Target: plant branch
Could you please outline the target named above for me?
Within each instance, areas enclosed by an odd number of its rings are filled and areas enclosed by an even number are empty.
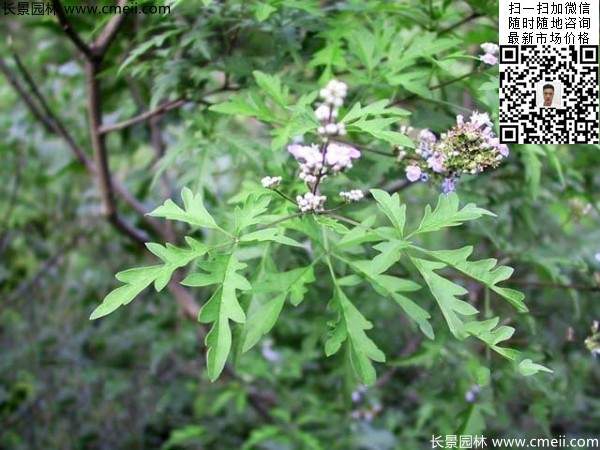
[[[58,0],[52,0],[53,9],[56,13],[57,18],[60,25],[64,32],[75,45],[79,50],[85,57],[87,59],[93,59],[94,55],[91,48],[86,44],[72,26],[60,1]]]
[[[92,45],[92,51],[98,58],[102,59],[113,41],[125,18],[125,14],[122,13],[111,18],[98,37]],[[117,4],[121,9],[127,4],[127,0],[119,0]]]
[[[477,12],[472,12],[471,14],[458,22],[442,30],[438,33],[438,37],[439,36],[449,33],[453,31],[457,28],[471,21],[480,17],[482,17],[482,14]]]
[[[176,108],[180,107],[188,101],[183,98],[179,98],[179,99],[168,101],[151,110],[145,112],[129,119],[115,124],[102,126],[99,130],[100,134],[105,134],[123,129],[135,124],[142,122]]]

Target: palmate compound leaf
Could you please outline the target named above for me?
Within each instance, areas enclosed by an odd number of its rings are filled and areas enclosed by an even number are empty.
[[[459,339],[465,339],[468,335],[464,329],[464,323],[460,315],[467,316],[477,314],[478,310],[468,303],[456,297],[462,295],[469,293],[466,289],[439,275],[434,271],[446,267],[444,263],[430,261],[414,257],[409,257],[425,281],[438,304],[452,334]]]
[[[424,215],[419,226],[411,235],[436,231],[448,227],[458,226],[467,221],[474,220],[479,218],[484,215],[494,216],[496,215],[471,203],[468,204],[459,210],[459,197],[454,193],[440,195],[438,201],[437,205],[433,211],[429,205],[426,206]]]
[[[169,244],[165,246],[155,243],[146,243],[147,248],[162,260],[165,264],[130,269],[117,273],[116,279],[126,284],[110,292],[99,306],[92,313],[89,319],[93,320],[107,315],[123,305],[130,303],[136,296],[153,282],[157,292],[163,289],[169,281],[173,273],[177,268],[185,266],[194,259],[203,255],[207,252],[207,248],[204,244],[189,237],[185,237],[189,248],[180,248]]]
[[[197,226],[205,228],[220,229],[212,217],[205,208],[200,194],[194,195],[189,188],[183,188],[181,195],[184,205],[183,209],[170,199],[167,199],[164,203],[149,214],[150,216],[185,222],[193,226]]]
[[[368,385],[373,384],[376,378],[376,373],[371,361],[385,362],[385,355],[367,335],[364,331],[372,328],[372,323],[367,320],[346,296],[340,287],[336,284],[334,288],[332,303],[338,314],[338,318],[330,335],[325,344],[326,355],[330,356],[338,352],[344,342],[348,347],[348,353],[351,365],[356,376],[363,384]]]
[[[207,367],[209,379],[213,381],[217,379],[224,367],[231,348],[232,336],[229,320],[239,323],[245,322],[245,314],[239,303],[236,290],[251,290],[251,286],[246,278],[237,272],[248,266],[236,258],[235,253],[230,254],[218,254],[214,259],[198,264],[202,272],[189,274],[182,282],[183,285],[195,287],[218,285],[217,289],[210,298],[203,306],[199,315],[200,322],[213,324],[205,340],[207,348]]]
[[[307,285],[315,281],[313,266],[316,260],[311,265],[294,269],[284,272],[268,272],[261,280],[254,284],[252,291],[252,297],[247,312],[247,318],[242,333],[242,352],[248,351],[259,341],[261,337],[269,332],[275,324],[286,300],[289,296],[291,305],[297,306],[303,299],[307,291]]]
[[[497,284],[510,278],[513,272],[511,267],[501,265],[496,267],[498,261],[492,258],[476,261],[467,261],[468,257],[473,253],[473,246],[467,246],[459,249],[453,250],[425,251],[426,253],[484,284],[490,289],[507,300],[520,312],[527,312],[528,310],[524,303],[524,295],[522,292],[509,288],[497,286]]]

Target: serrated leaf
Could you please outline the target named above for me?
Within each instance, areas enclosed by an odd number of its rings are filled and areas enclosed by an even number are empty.
[[[255,16],[258,21],[262,22],[268,19],[276,10],[278,9],[267,3],[262,2],[258,2],[255,6],[254,11]]]
[[[121,306],[130,303],[138,294],[152,283],[161,272],[163,266],[146,266],[123,271],[116,274],[116,278],[126,284],[117,288],[109,293],[103,300],[101,304],[91,313],[90,320],[94,320],[101,317],[108,315]]]
[[[378,241],[383,240],[376,231],[371,228],[375,222],[376,218],[373,214],[353,228],[346,232],[340,240],[335,245],[340,248],[358,245],[365,242]]]
[[[182,221],[188,223],[189,225],[207,228],[220,229],[215,221],[205,208],[200,194],[194,195],[189,188],[183,188],[181,195],[184,205],[183,209],[170,199],[166,200],[163,204],[147,215],[155,217],[159,217],[171,220]]]
[[[246,268],[246,264],[238,261],[234,253],[225,255],[218,255],[212,260],[198,265],[203,272],[188,275],[182,282],[183,285],[192,286],[204,286],[218,284],[218,288],[207,302],[203,305],[198,318],[200,322],[213,324],[205,339],[207,350],[207,369],[209,378],[212,382],[217,379],[224,367],[231,348],[231,335],[230,320],[239,323],[245,322],[246,318],[245,314],[239,303],[236,291],[251,289],[251,285],[246,278],[237,272]]]
[[[400,108],[392,106],[388,107],[390,100],[384,99],[373,103],[363,108],[360,102],[355,103],[342,119],[341,122],[348,124],[358,119],[365,118],[369,116],[379,116],[383,115],[396,116],[407,116],[411,114],[410,111]]]
[[[533,362],[531,359],[527,358],[520,362],[518,366],[520,373],[525,376],[530,376],[535,374],[541,371],[549,373],[553,373],[552,370],[542,365]]]
[[[230,96],[227,101],[210,106],[209,110],[229,115],[239,115],[243,116],[254,117],[259,120],[271,123],[278,123],[278,118],[274,115],[272,110],[264,103],[264,100],[255,93],[251,92],[244,93],[240,93]]]
[[[428,320],[431,316],[428,312],[402,293],[405,292],[412,292],[421,289],[420,285],[414,281],[389,275],[381,274],[391,266],[391,263],[382,264],[376,261],[377,257],[373,260],[362,260],[356,261],[350,260],[334,255],[345,262],[355,271],[370,282],[372,287],[381,295],[393,299],[404,311],[411,319],[415,321],[423,333],[430,339],[434,339],[434,332]]]
[[[494,216],[496,215],[471,203],[468,204],[459,210],[459,198],[455,193],[440,195],[435,209],[432,211],[430,205],[426,206],[424,215],[418,228],[411,235],[436,231],[448,227],[458,226],[468,221],[477,219],[484,215]]]
[[[253,286],[253,295],[248,308],[247,320],[242,331],[243,341],[242,352],[246,352],[256,344],[262,336],[268,333],[276,323],[285,301],[289,297],[291,304],[296,306],[302,301],[307,290],[307,285],[315,281],[313,266],[312,264],[306,267],[297,268],[286,272],[268,273]]]
[[[260,241],[258,242],[271,241],[276,242],[291,246],[299,247],[303,247],[302,244],[293,239],[288,237],[284,235],[282,230],[277,228],[266,228],[249,233],[244,235],[240,238],[240,242],[249,242]]]
[[[253,71],[253,75],[259,87],[272,99],[281,106],[285,107],[288,103],[288,95],[289,97],[288,89],[283,87],[279,76],[267,74],[260,71],[257,70]]]
[[[490,289],[509,301],[519,312],[527,312],[528,310],[524,303],[524,294],[514,289],[497,286],[497,284],[510,278],[513,272],[513,268],[506,266],[497,266],[497,260],[492,258],[476,261],[467,261],[468,257],[473,253],[473,246],[467,246],[459,249],[452,250],[427,251],[428,254],[460,271],[465,274],[484,284]]]
[[[400,203],[399,193],[394,193],[391,197],[386,191],[379,189],[371,189],[370,191],[382,212],[387,216],[399,233],[400,237],[402,237],[404,232],[404,227],[406,219],[406,205]]]
[[[464,328],[466,332],[476,337],[484,342],[493,349],[501,342],[508,340],[514,334],[515,330],[514,328],[506,326],[501,326],[497,327],[499,320],[498,316],[485,321],[473,321],[466,323]]]
[[[264,219],[264,214],[268,211],[268,206],[271,200],[270,196],[263,193],[259,193],[255,194],[251,194],[246,198],[242,207],[236,207],[234,211],[235,234],[250,226],[262,223]]]
[[[414,148],[415,144],[411,139],[402,133],[394,131],[388,129],[390,125],[397,122],[397,118],[377,118],[368,120],[363,117],[355,122],[348,126],[349,130],[357,130],[365,132],[375,137],[375,138],[383,140],[393,145],[397,145]]]
[[[364,331],[372,328],[372,323],[367,320],[346,296],[337,284],[334,288],[334,295],[332,302],[338,313],[338,319],[330,336],[325,345],[326,356],[330,356],[338,351],[343,343],[348,344],[349,357],[354,373],[362,383],[368,385],[373,384],[376,378],[376,373],[371,361],[385,362],[385,355],[367,335]]]
[[[459,315],[470,315],[477,314],[478,310],[468,303],[456,297],[462,295],[469,293],[466,289],[438,275],[435,271],[444,268],[446,264],[410,257],[411,260],[427,284],[433,296],[437,302],[452,334],[459,339],[463,339],[468,336],[464,328],[464,322]]]
[[[180,248],[169,244],[165,246],[155,243],[146,243],[147,248],[164,262],[164,264],[130,269],[116,273],[116,279],[126,284],[117,288],[108,294],[100,305],[92,312],[90,319],[93,320],[109,314],[121,306],[130,302],[143,290],[153,282],[157,292],[163,289],[170,280],[174,271],[178,268],[186,265],[194,259],[203,255],[207,252],[207,248],[204,244],[189,237],[185,238],[190,248]]]

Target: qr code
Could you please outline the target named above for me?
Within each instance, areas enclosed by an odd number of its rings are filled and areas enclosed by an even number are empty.
[[[599,144],[599,90],[598,47],[588,45],[559,47],[546,45],[524,46],[506,45],[500,47],[500,138],[503,143],[538,144]]]

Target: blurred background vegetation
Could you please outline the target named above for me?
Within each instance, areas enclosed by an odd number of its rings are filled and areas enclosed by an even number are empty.
[[[378,383],[366,390],[346,384],[338,360],[323,355],[324,304],[331,295],[317,277],[301,307],[285,310],[272,333],[213,384],[205,375],[203,329],[193,318],[209,293],[178,290],[173,284],[161,294],[147,291],[130,306],[94,323],[88,315],[116,284],[113,273],[148,261],[139,239],[178,241],[184,230],[151,221],[142,215],[187,186],[203,195],[212,212],[229,209],[228,200],[275,169],[293,178],[295,168],[283,148],[296,130],[282,130],[272,143],[269,129],[252,119],[223,115],[207,109],[238,91],[257,92],[252,72],[278,73],[295,94],[313,91],[334,75],[349,84],[351,100],[366,103],[387,97],[411,112],[410,125],[441,133],[454,123],[456,115],[476,109],[497,115],[498,68],[486,68],[476,60],[482,42],[497,42],[498,2],[482,0],[350,0],[176,1],[166,15],[3,16],[0,22],[0,180],[0,449],[429,449],[431,434],[484,434],[488,436],[597,436],[600,432],[600,369],[591,327],[600,316],[600,261],[593,256],[600,251],[600,148],[596,146],[512,145],[510,158],[493,173],[461,180],[459,196],[497,213],[498,219],[476,222],[431,238],[431,246],[476,245],[478,257],[494,257],[516,269],[512,284],[525,292],[530,314],[520,314],[491,299],[488,290],[469,285],[469,300],[490,315],[498,311],[518,330],[511,342],[555,371],[525,378],[480,346],[452,340],[426,292],[418,302],[432,312],[437,339],[427,342],[396,308],[367,289],[354,293],[375,325],[372,335],[389,357],[378,369]],[[391,186],[405,178],[394,159],[370,152],[352,173],[360,187]],[[436,188],[420,182],[400,192],[413,220],[438,196]],[[278,251],[276,265],[286,266],[300,257]],[[103,174],[112,176],[114,192],[108,192]]]

